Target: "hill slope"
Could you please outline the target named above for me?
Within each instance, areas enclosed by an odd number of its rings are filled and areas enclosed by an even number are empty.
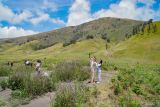
[[[15,41],[12,43],[5,43],[1,45],[0,46],[0,60],[3,62],[9,61],[11,60],[16,61],[20,61],[26,59],[32,59],[34,60],[39,58],[42,59],[47,58],[49,62],[50,61],[61,61],[65,59],[88,59],[88,57],[89,53],[103,59],[111,58],[115,59],[117,58],[128,59],[126,58],[133,60],[141,60],[145,62],[152,63],[152,62],[156,63],[160,63],[160,56],[159,58],[160,50],[160,22],[156,22],[152,24],[157,26],[157,31],[155,32],[151,31],[150,33],[147,32],[148,26],[146,26],[144,33],[141,32],[133,36],[128,39],[119,41],[117,44],[113,39],[111,43],[107,43],[106,40],[102,39],[100,35],[96,37],[93,39],[87,39],[79,38],[83,40],[80,40],[75,43],[68,46],[63,47],[63,40],[61,40],[62,42],[49,46],[44,49],[37,50],[37,46],[41,43],[41,44],[44,42],[40,42],[39,39],[29,41],[23,44],[14,46],[14,42],[16,41],[20,41],[20,39],[28,38],[28,37],[15,38]],[[86,30],[90,31],[90,33],[94,32],[93,34],[95,33],[93,29],[88,30],[93,23],[93,25],[101,27],[100,25],[94,23],[97,23],[97,21],[108,20],[114,20],[112,19],[105,18],[98,20],[94,21],[81,25],[80,24],[81,30]],[[112,35],[114,39],[114,37],[121,38],[118,32],[117,35]],[[45,37],[45,35],[39,36],[33,36],[37,38],[41,37]],[[68,32],[64,29],[68,29],[68,28],[63,28],[62,30],[65,34],[65,31]],[[108,55],[108,51],[110,51],[111,57]],[[107,51],[106,49],[106,42],[108,46]],[[53,31],[53,32],[57,32],[61,29]],[[124,27],[123,30],[123,29],[118,31],[125,31]],[[75,27],[73,27],[69,27],[70,30],[71,29]],[[122,38],[125,38],[124,34]],[[113,19],[115,20],[119,20],[119,19]],[[122,19],[120,19],[120,21],[122,21]],[[78,31],[74,33],[76,34]],[[29,38],[32,37],[30,35]],[[121,39],[116,39],[119,40]]]
[[[112,54],[116,57],[126,57],[124,58],[130,57],[134,59],[136,58],[137,59],[142,59],[147,61],[149,59],[155,62],[159,62],[160,60],[160,22],[156,22],[152,24],[157,26],[156,30],[157,29],[155,33],[152,28],[149,34],[147,30],[148,28],[148,26],[146,26],[144,34],[140,33],[136,35],[131,37],[130,39],[125,41],[118,44],[112,48],[114,54]]]
[[[132,35],[132,30],[134,26],[140,25],[144,22],[135,20],[125,19],[114,18],[106,17],[108,18],[103,18],[86,23],[76,26],[67,27],[51,31],[28,36],[11,39],[10,39],[5,42],[11,43],[15,43],[20,45],[30,41],[37,40],[39,41],[39,45],[43,48],[49,47],[58,42],[64,43],[68,43],[71,41],[76,41],[85,39],[89,36],[98,37],[104,36],[108,39],[112,41],[117,41],[124,40],[126,34],[130,35],[131,33]]]

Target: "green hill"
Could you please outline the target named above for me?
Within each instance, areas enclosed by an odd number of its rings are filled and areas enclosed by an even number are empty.
[[[159,63],[160,59],[159,55],[160,53],[160,35],[159,37],[160,32],[159,30],[160,26],[159,22],[150,23],[151,29],[148,33],[148,25],[145,26],[144,32],[139,31],[137,34],[133,35],[132,36],[133,30],[136,24],[137,26],[142,25],[142,22],[127,19],[105,18],[101,19],[86,23],[78,26],[72,27],[68,27],[56,30],[50,32],[42,33],[36,35],[16,38],[10,39],[6,41],[0,45],[0,57],[1,61],[8,61],[12,60],[19,61],[30,58],[34,60],[39,58],[41,59],[46,58],[53,61],[60,61],[64,59],[87,59],[89,54],[97,56],[98,58],[107,59],[109,58],[114,59],[131,60],[146,62],[151,63]],[[70,45],[64,46],[64,40],[67,40],[66,38],[70,38],[71,41],[71,37],[74,36],[80,38],[74,42]],[[24,41],[31,38],[34,39],[24,43],[20,45],[16,45],[15,43],[25,42]],[[105,36],[111,40],[106,42],[106,39],[101,36],[106,33],[107,31],[107,36]],[[157,25],[157,29],[155,32],[153,29],[153,25]],[[47,47],[41,49],[39,46],[43,46],[46,45]],[[83,32],[82,34],[83,36],[79,35],[75,36],[79,33],[79,32]],[[95,37],[93,38],[87,38],[88,35]],[[44,40],[45,37],[48,37],[48,40]],[[127,37],[126,38],[126,34],[131,36]],[[78,29],[74,32],[73,29]],[[55,45],[49,44],[52,42]],[[98,27],[95,30],[94,27]],[[125,33],[129,31],[131,33]],[[50,40],[51,42],[46,42]],[[113,27],[113,23],[115,26]],[[12,42],[9,40],[13,40]]]
[[[5,42],[10,43],[21,45],[34,40],[38,40],[39,42],[38,46],[39,45],[38,49],[46,48],[51,46],[55,44],[56,43],[63,43],[67,45],[71,43],[72,42],[83,40],[90,37],[95,37],[95,38],[104,36],[103,37],[110,41],[119,41],[124,40],[126,34],[130,35],[132,34],[132,30],[134,26],[142,25],[145,22],[133,20],[128,19],[124,19],[114,18],[106,17],[108,18],[103,18],[86,23],[82,24],[78,26],[72,26],[59,29],[51,31],[28,36],[15,38],[6,40]]]
[[[146,62],[149,60],[150,61],[155,62],[159,62],[160,60],[160,22],[156,22],[152,24],[157,26],[156,29],[158,30],[154,31],[153,30],[151,26],[151,31],[149,32],[147,31],[148,27],[147,25],[143,34],[141,31],[140,33],[134,36],[133,36],[129,39],[118,44],[112,48],[113,50],[114,56],[118,58],[119,57],[127,58],[129,57],[133,59],[137,59],[142,60]]]

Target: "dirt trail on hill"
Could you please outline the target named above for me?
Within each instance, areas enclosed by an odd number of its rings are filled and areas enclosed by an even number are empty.
[[[20,107],[50,107],[51,106],[51,102],[55,94],[54,92],[50,92],[52,93],[48,93],[42,96],[39,96],[38,98],[31,100],[29,104],[17,106]]]
[[[107,72],[109,71],[105,71],[101,73],[101,83],[99,84],[103,84],[107,82],[108,83],[112,77],[116,75],[116,71],[111,71]],[[86,83],[89,81],[85,81],[85,82],[88,86],[92,86],[93,84],[97,84],[95,83]],[[96,79],[97,81],[97,76]]]

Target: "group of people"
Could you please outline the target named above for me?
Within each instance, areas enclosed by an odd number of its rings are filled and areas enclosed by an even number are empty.
[[[41,71],[40,73],[41,70],[41,66],[42,64],[41,60],[37,60],[35,65],[35,69],[38,75],[40,75]],[[31,66],[32,68],[33,64],[31,61],[27,60],[24,61],[25,66]]]
[[[94,83],[100,83],[101,81],[101,66],[103,62],[101,59],[99,62],[97,62],[96,57],[91,57],[90,60],[90,65],[91,77],[91,81],[89,82]],[[94,79],[96,79],[95,75],[96,77],[96,72],[97,74],[97,81]]]
[[[90,64],[91,78],[90,83],[100,83],[101,81],[101,66],[103,62],[101,59],[99,62],[96,60],[96,57],[90,57]],[[37,60],[35,65],[35,69],[37,73],[37,75],[41,75],[41,67],[42,63],[41,60]],[[32,62],[28,61],[30,60],[25,60],[25,65],[29,65],[32,66]],[[97,75],[97,81],[96,78],[96,73]]]

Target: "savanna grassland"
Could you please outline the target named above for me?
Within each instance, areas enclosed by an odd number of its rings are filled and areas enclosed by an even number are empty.
[[[75,27],[63,28],[61,32],[57,31],[51,31],[56,33],[42,33],[39,37],[35,35],[33,36],[17,38],[1,42],[0,47],[0,75],[3,79],[0,79],[1,87],[4,90],[8,88],[12,90],[11,95],[9,100],[0,100],[0,106],[17,106],[21,104],[25,104],[36,97],[44,94],[48,92],[55,92],[55,95],[51,102],[50,106],[55,107],[113,107],[117,106],[122,107],[130,107],[153,106],[157,107],[160,106],[160,82],[159,84],[160,76],[160,22],[149,22],[131,21],[127,19],[115,19],[110,18],[108,19],[101,19]],[[96,56],[98,60],[103,59],[102,72],[103,82],[99,84],[86,84],[90,77],[89,66],[89,55]],[[35,71],[33,67],[24,67],[24,59],[28,59],[34,63],[38,59],[42,59],[42,70],[51,74],[47,77],[40,77],[35,75]],[[14,62],[13,68],[7,65],[8,60]],[[72,35],[70,36],[64,36],[66,31],[66,35]],[[79,35],[75,38],[72,38],[76,35]],[[62,35],[59,38],[57,35]]]

